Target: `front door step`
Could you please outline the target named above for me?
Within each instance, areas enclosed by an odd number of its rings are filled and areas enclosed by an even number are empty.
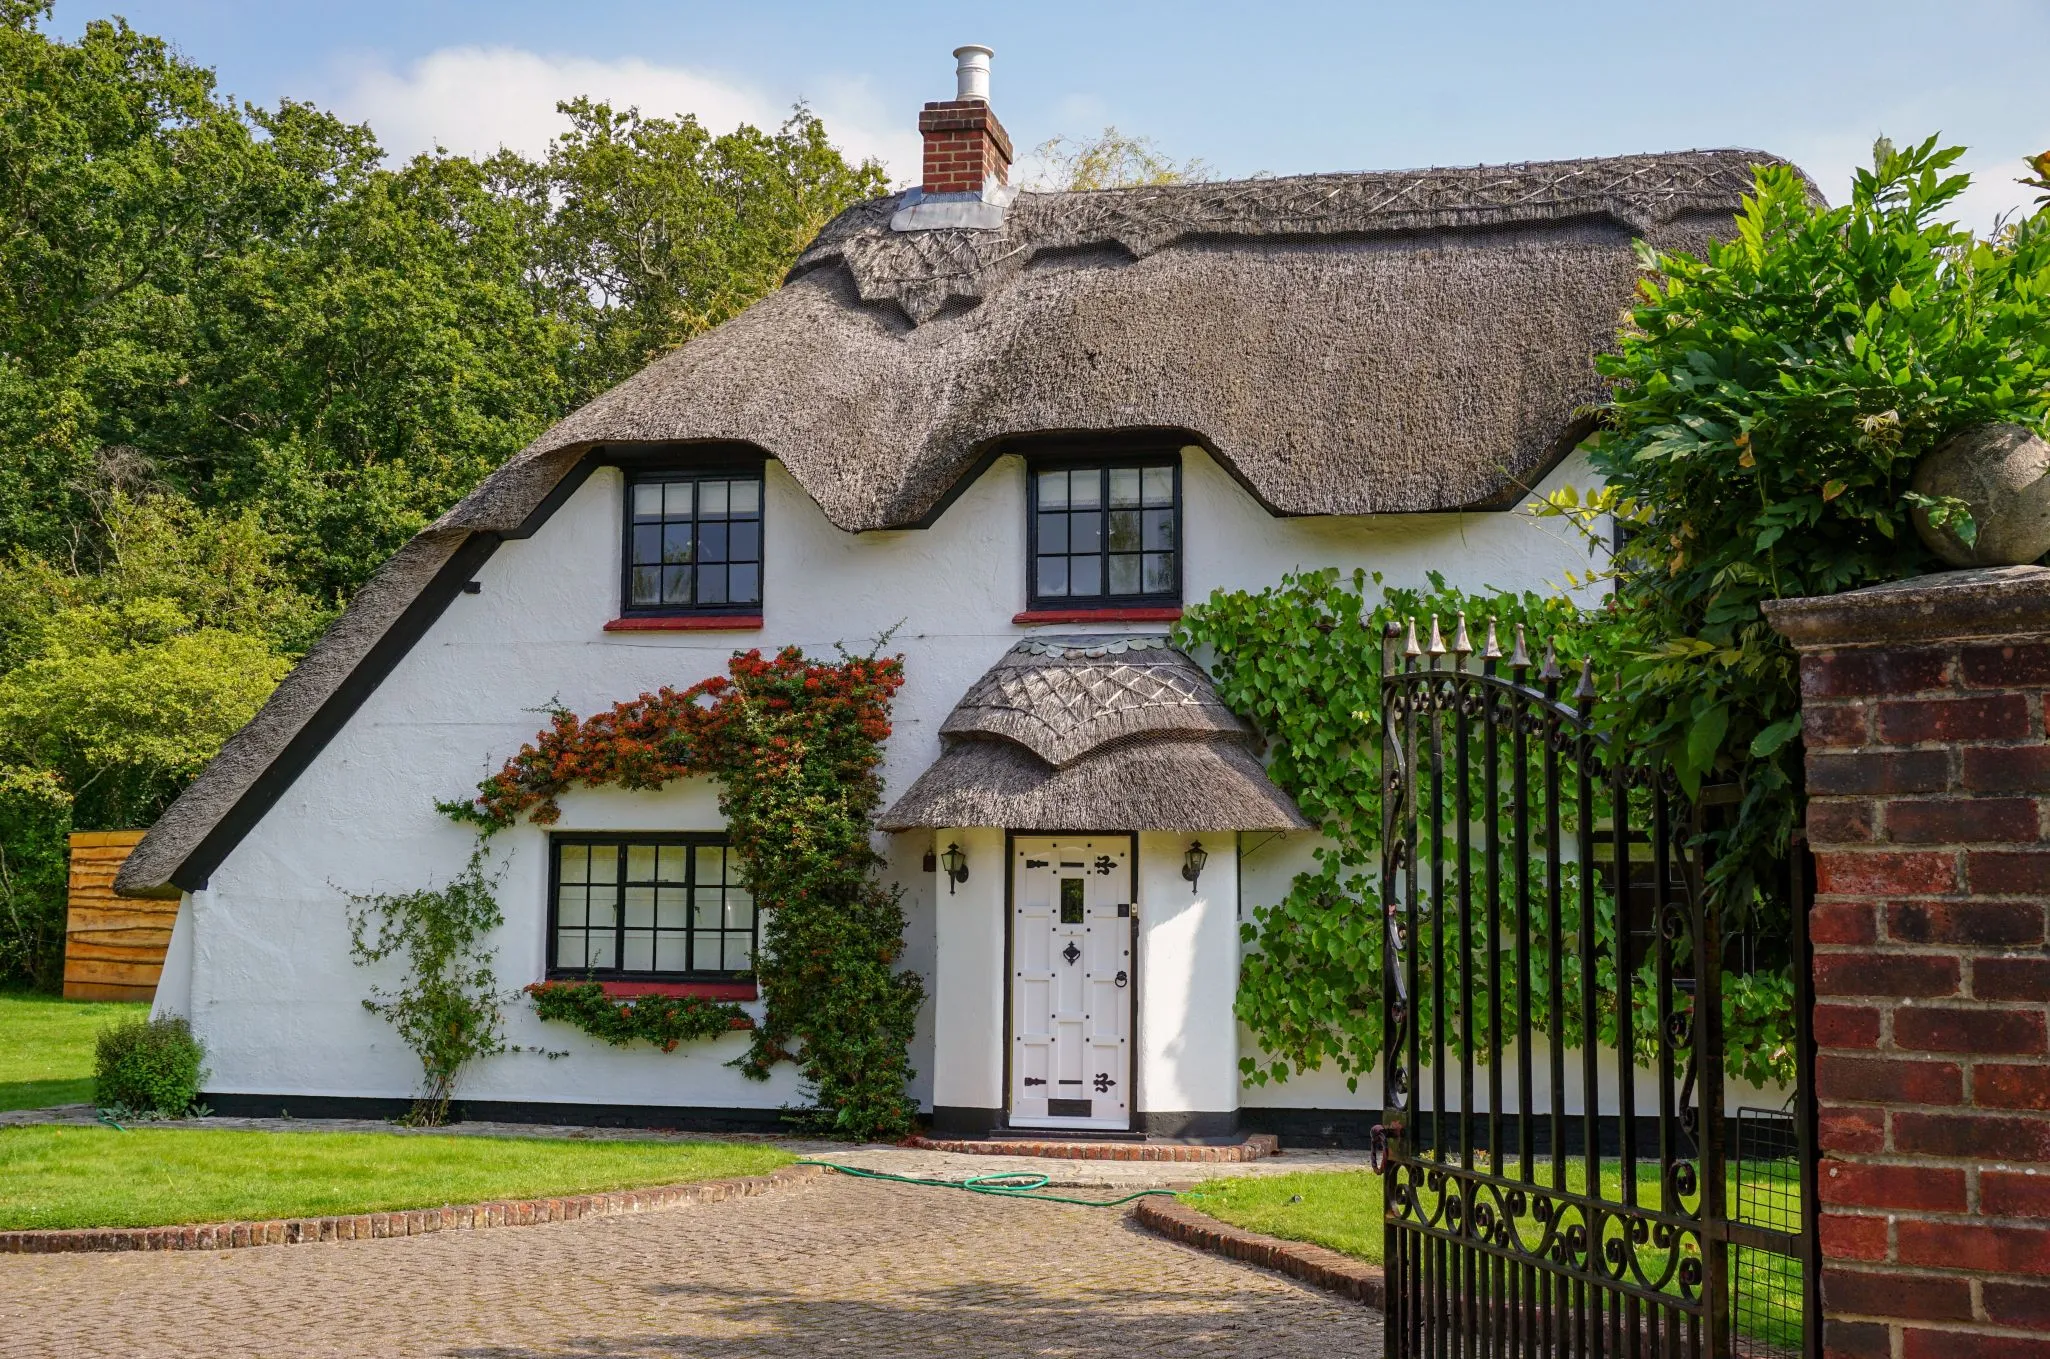
[[[973,1139],[948,1139],[914,1136],[904,1144],[919,1149],[993,1156],[1021,1156],[1059,1159],[1227,1163],[1252,1161],[1279,1154],[1278,1138],[1272,1134],[1251,1134],[1240,1140],[1223,1143],[1183,1142],[1154,1139],[1111,1140],[1072,1138],[1031,1138],[1014,1131],[1005,1136]]]

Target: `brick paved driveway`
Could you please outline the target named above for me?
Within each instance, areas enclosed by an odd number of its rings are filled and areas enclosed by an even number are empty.
[[[0,1356],[358,1355],[504,1359],[623,1359],[642,1356],[1062,1356],[1378,1356],[1379,1315],[1268,1273],[1162,1241],[1133,1226],[1122,1211],[1015,1202],[831,1177],[782,1196],[571,1223],[365,1242],[198,1252],[0,1258]]]

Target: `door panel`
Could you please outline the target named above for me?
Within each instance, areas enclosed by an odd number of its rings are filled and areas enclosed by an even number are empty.
[[[1132,1124],[1133,974],[1133,846],[1129,836],[1019,837],[1013,843],[1010,1124],[1017,1127],[1128,1129]]]

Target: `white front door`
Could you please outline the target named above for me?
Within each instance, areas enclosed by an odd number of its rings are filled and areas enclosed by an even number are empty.
[[[1098,834],[1094,836],[1017,838],[1013,841],[1010,1126],[1126,1130],[1131,1127],[1135,917],[1133,845],[1128,836]]]

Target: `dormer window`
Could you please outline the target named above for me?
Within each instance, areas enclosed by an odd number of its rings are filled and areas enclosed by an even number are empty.
[[[1028,470],[1029,598],[1032,609],[1073,609],[1179,605],[1181,601],[1181,511],[1179,458],[1168,455],[1034,462]]]
[[[627,488],[623,605],[627,615],[759,614],[762,601],[763,480],[759,469],[729,470],[651,470],[631,473]]]

